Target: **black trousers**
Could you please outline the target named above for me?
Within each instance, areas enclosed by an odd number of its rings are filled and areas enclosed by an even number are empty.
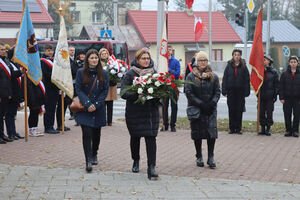
[[[156,137],[143,137],[145,138],[147,157],[147,162],[148,166],[151,165],[156,165],[156,149],[157,151],[156,144]],[[132,159],[136,161],[140,160],[140,141],[141,137],[135,137],[131,136],[130,140],[130,144]]]
[[[283,105],[284,116],[285,122],[286,131],[289,132],[299,132],[299,126],[300,108],[300,102],[299,98],[287,98],[286,100],[285,98],[285,102]],[[292,118],[292,113],[293,115],[293,121]]]
[[[30,111],[28,119],[28,122],[29,128],[36,127],[38,126],[39,115],[40,109],[39,107],[31,107],[30,108],[29,107]]]
[[[107,110],[107,123],[109,123],[107,124],[112,123],[113,109],[113,101],[105,101],[106,106]]]
[[[4,135],[4,117],[7,111],[8,103],[8,98],[0,98],[0,137],[2,138]]]
[[[260,104],[260,125],[263,126],[272,126],[273,124],[273,116],[274,106],[273,99],[261,99]]]
[[[91,158],[93,156],[97,156],[97,152],[99,148],[101,132],[101,127],[97,128],[81,125],[82,132],[82,136],[83,146],[86,162],[88,162]]]
[[[176,93],[174,91],[173,96],[174,100],[175,98],[175,102],[174,102],[169,98],[166,99],[164,103],[163,112],[163,122],[165,127],[168,127],[169,125],[169,121],[168,117],[169,117],[168,113],[169,103],[171,100],[171,116],[170,125],[171,127],[175,127],[176,126],[177,116],[178,106],[177,101],[178,103],[178,97]]]
[[[47,89],[46,87],[46,92],[45,107],[45,111],[46,111],[44,115],[44,124],[45,130],[54,128],[55,112],[59,96],[59,92],[58,89]]]
[[[7,105],[7,111],[5,115],[5,121],[7,133],[8,136],[12,136],[16,134],[15,117],[17,115],[18,103],[10,100]]]
[[[245,105],[245,103],[244,92],[242,91],[235,90],[233,91],[228,92],[227,97],[227,102],[229,114],[229,127],[232,132],[237,132],[241,130],[242,126],[242,118]]]
[[[61,95],[59,95],[56,109],[56,115],[57,127],[62,127],[62,106]],[[65,96],[64,99],[64,120],[65,118],[66,110],[68,106],[69,105],[70,105],[72,100],[67,96]]]
[[[194,143],[196,151],[196,158],[198,158],[202,157],[202,139],[197,139],[199,140],[194,140]],[[207,139],[208,153],[208,157],[214,156],[214,152],[215,140],[217,139]]]

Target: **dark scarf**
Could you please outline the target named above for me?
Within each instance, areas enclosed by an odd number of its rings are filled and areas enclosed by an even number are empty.
[[[151,61],[150,65],[146,68],[141,67],[135,60],[132,64],[132,67],[133,71],[134,71],[141,76],[147,75],[148,74],[152,74],[154,73],[153,62]]]
[[[207,68],[202,69],[198,66],[193,68],[193,74],[195,75],[195,79],[199,82],[201,83],[202,81],[206,79],[210,79],[210,81],[213,81],[214,80],[214,76],[211,68],[208,64],[208,66],[205,67]]]

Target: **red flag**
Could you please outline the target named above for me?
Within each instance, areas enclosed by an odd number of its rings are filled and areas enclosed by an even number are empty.
[[[186,0],[186,4],[189,10],[190,9],[191,9],[192,6],[194,2],[194,0]]]
[[[259,92],[260,88],[263,83],[264,77],[264,55],[263,51],[262,32],[263,11],[264,10],[260,9],[259,12],[257,19],[255,31],[252,48],[250,56],[249,63],[251,65],[252,69],[251,73],[250,82],[256,94]]]
[[[197,43],[200,39],[200,38],[202,35],[204,25],[201,18],[200,17],[198,18],[195,17],[194,28],[195,36],[195,40]]]

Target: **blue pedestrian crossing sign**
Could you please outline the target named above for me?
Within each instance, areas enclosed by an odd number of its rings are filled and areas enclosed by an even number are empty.
[[[112,38],[112,31],[110,30],[101,30],[100,33],[100,37],[103,38]]]
[[[290,50],[288,46],[283,46],[282,48],[283,54],[284,56],[289,57],[290,55]]]

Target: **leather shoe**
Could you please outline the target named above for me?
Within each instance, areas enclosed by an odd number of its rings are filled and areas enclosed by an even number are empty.
[[[175,127],[171,127],[171,132],[176,132],[176,128]]]
[[[163,132],[164,131],[168,131],[168,127],[164,126],[159,130]]]
[[[59,134],[60,132],[59,131],[52,128],[51,129],[47,129],[43,132],[50,134]]]
[[[216,168],[216,164],[214,160],[214,157],[212,156],[210,157],[208,157],[208,159],[207,163],[211,169],[212,169]]]
[[[201,157],[199,157],[196,162],[197,166],[200,167],[204,167],[204,165],[203,158]]]
[[[299,137],[299,133],[297,132],[293,132],[293,136],[295,137]]]
[[[70,120],[74,120],[74,116],[72,116],[68,119]]]
[[[91,161],[92,165],[98,165],[98,161],[97,156],[92,156]]]
[[[86,170],[88,173],[92,172],[92,163],[91,162],[87,162],[86,165]]]
[[[240,130],[236,132],[238,133],[236,134],[242,134],[244,133]]]
[[[132,171],[134,173],[138,173],[139,171],[139,162],[140,161],[136,160],[133,162]]]
[[[6,140],[5,142],[1,137],[0,139],[0,144],[6,144]]]
[[[8,136],[9,139],[14,140],[18,140],[18,138],[16,137],[17,136],[12,135]]]
[[[18,133],[15,133],[15,137],[17,137],[19,139],[23,139],[25,138]]]
[[[7,142],[11,142],[15,140],[13,139],[11,139],[4,135],[2,138],[3,140]]]
[[[287,137],[291,137],[292,136],[292,132],[289,132],[287,131],[284,136]]]
[[[229,129],[228,134],[234,134],[234,133],[231,129],[230,131]]]
[[[65,126],[64,129],[64,131],[70,131],[71,129],[70,128]],[[62,131],[62,127],[58,127],[56,130],[58,131]]]

